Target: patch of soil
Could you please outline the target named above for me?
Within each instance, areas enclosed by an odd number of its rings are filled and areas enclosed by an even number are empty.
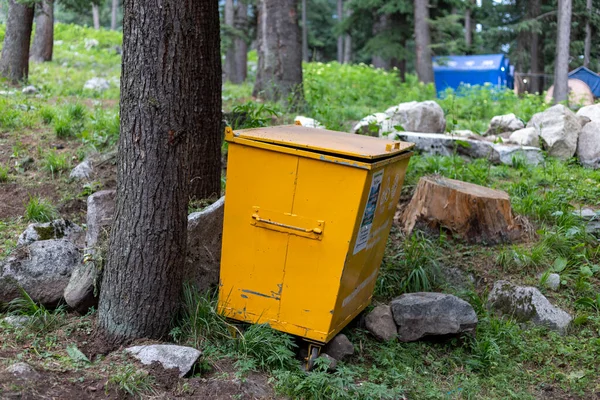
[[[54,183],[50,182],[47,183],[41,183],[36,186],[24,186],[18,183],[11,183],[3,184],[0,190],[0,204],[3,204],[0,208],[0,219],[6,219],[18,217],[23,215],[25,211],[25,205],[29,200],[29,196],[38,196],[42,198],[50,200],[55,205],[61,197]]]

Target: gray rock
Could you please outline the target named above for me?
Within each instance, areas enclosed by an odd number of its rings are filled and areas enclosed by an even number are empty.
[[[498,164],[513,165],[517,159],[521,160],[527,165],[537,166],[544,161],[543,154],[539,147],[509,145],[503,144],[492,144],[493,151],[489,159],[494,163]]]
[[[585,221],[600,220],[600,211],[596,211],[589,208],[584,208],[582,209],[573,211],[573,215],[580,218]]]
[[[76,224],[70,221],[62,219],[58,219],[47,223],[34,223],[29,225],[24,232],[22,232],[18,239],[17,244],[19,246],[23,246],[28,245],[36,241],[54,239],[66,239],[74,243],[79,247],[82,247],[84,243],[84,233],[82,228]]]
[[[103,232],[109,229],[112,223],[114,217],[116,196],[116,190],[105,190],[94,193],[87,198],[87,222],[86,245],[89,248],[93,248],[98,242]]]
[[[379,305],[372,310],[365,318],[366,329],[373,334],[379,341],[389,341],[395,339],[397,336],[397,327],[395,323],[389,306],[385,305]]]
[[[36,241],[27,246],[19,247],[6,259],[4,264],[0,265],[0,302],[8,302],[20,296],[19,285],[29,294],[34,301],[47,305],[55,305],[62,299],[64,290],[68,283],[72,272],[81,263],[81,256],[77,247],[70,241],[64,239]]]
[[[13,364],[6,368],[6,371],[12,374],[16,377],[27,380],[34,379],[38,378],[40,376],[38,372],[32,367],[28,364],[24,362],[20,362]]]
[[[328,364],[327,372],[333,372],[336,370],[338,361],[333,357],[326,353],[321,353],[319,357],[317,358],[321,358],[327,360]]]
[[[475,284],[475,278],[470,274],[465,273],[460,269],[456,267],[448,267],[442,266],[440,269],[440,276],[447,286],[455,290],[461,291],[468,290],[473,288]]]
[[[565,333],[572,319],[568,313],[558,308],[554,307],[542,293],[537,289],[533,287],[523,287],[517,286],[507,281],[500,280],[496,282],[488,297],[488,306],[502,314],[511,316],[520,322],[531,322],[536,325],[542,325],[554,330]]]
[[[25,327],[29,322],[31,317],[27,316],[15,315],[11,315],[2,319],[2,321],[8,325],[19,328]]]
[[[312,118],[301,116],[296,116],[294,121],[304,127],[317,128],[324,128],[324,126],[318,121]]]
[[[364,118],[355,125],[352,131],[357,134],[362,134],[372,136],[383,136],[386,134],[395,130],[391,121],[391,117],[384,113],[375,113]]]
[[[600,233],[600,221],[590,221],[586,226],[586,232],[591,234],[596,235]]]
[[[31,85],[30,85],[28,86],[27,86],[22,89],[22,93],[26,95],[30,95],[38,93],[37,87],[36,89],[35,86]]]
[[[402,103],[397,106],[391,107],[385,112],[390,119],[391,126],[401,125],[407,131],[413,132],[434,133],[444,133],[446,126],[446,122],[442,108],[434,101],[414,102]]]
[[[545,282],[545,285],[550,289],[556,291],[560,287],[561,279],[559,274],[555,273],[550,273],[552,274],[549,274]]]
[[[87,51],[91,49],[99,46],[99,41],[95,39],[86,38],[84,41],[84,45]]]
[[[477,137],[478,135],[473,132],[474,131],[468,130],[455,130],[450,133],[451,136],[467,137]]]
[[[405,294],[391,301],[391,308],[394,319],[398,327],[399,339],[404,342],[415,341],[427,336],[434,336],[474,332],[478,322],[477,315],[469,303],[455,296],[441,293],[420,292]]]
[[[596,169],[600,168],[600,120],[593,121],[585,125],[580,134],[578,140],[577,151],[577,155],[581,164],[586,167]]]
[[[585,106],[580,108],[577,112],[576,115],[579,117],[587,117],[589,120],[594,121],[600,121],[600,104],[595,104],[593,105]]]
[[[578,120],[582,128],[588,123],[592,121],[591,120],[589,117],[581,115],[577,115]]]
[[[90,260],[80,265],[73,270],[68,284],[65,289],[63,296],[67,305],[81,314],[85,314],[92,307],[98,305],[98,299],[101,273],[95,263],[96,262]]]
[[[93,168],[92,164],[89,160],[85,160],[79,164],[75,168],[74,167],[69,175],[70,179],[79,180],[88,180],[92,177],[93,173]]]
[[[106,90],[110,88],[110,84],[109,81],[103,78],[94,77],[89,80],[85,83],[83,88],[86,89],[97,91],[102,91]]]
[[[202,353],[197,349],[189,347],[174,345],[157,344],[157,345],[134,346],[124,350],[131,354],[145,365],[149,365],[155,362],[159,362],[165,369],[176,368],[180,371],[179,377],[185,376],[192,368]]]
[[[185,279],[195,283],[199,290],[205,290],[211,287],[216,286],[219,282],[222,238],[224,211],[225,197],[221,197],[218,201],[213,204],[202,211],[193,213],[188,216],[187,252],[186,261],[186,270]]]
[[[509,141],[522,146],[528,146],[539,147],[539,140],[536,128],[529,127],[529,128],[520,129],[513,132],[509,137]]]
[[[354,354],[354,347],[347,337],[343,334],[338,334],[325,346],[324,351],[326,353],[330,356],[339,361],[342,361],[345,357],[350,356]]]
[[[550,156],[565,160],[571,157],[576,153],[578,138],[581,131],[581,126],[578,119],[570,109],[561,104],[558,104],[542,112],[535,114],[526,126],[535,128],[543,141],[543,146],[548,152]]]
[[[485,134],[486,135],[496,135],[501,134],[507,132],[513,132],[524,128],[524,124],[521,120],[517,118],[515,114],[511,113],[504,115],[496,116],[491,119],[490,124]]]

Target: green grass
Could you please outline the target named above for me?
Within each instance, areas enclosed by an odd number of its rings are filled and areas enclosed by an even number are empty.
[[[32,222],[49,222],[57,218],[59,214],[56,208],[48,201],[39,197],[35,196],[30,196],[29,200],[24,207],[26,208],[24,217],[27,221]]]
[[[52,175],[59,174],[66,171],[70,168],[70,162],[68,158],[68,154],[64,153],[60,153],[55,150],[50,150],[45,152],[41,161],[41,167]]]
[[[0,183],[5,183],[9,181],[9,174],[10,168],[0,163]]]
[[[144,370],[139,369],[133,365],[129,364],[124,366],[123,366],[110,376],[105,386],[105,392],[107,395],[113,390],[132,397],[137,398],[154,395],[155,391],[154,387],[155,381],[154,377]]]
[[[25,325],[27,329],[39,335],[44,335],[56,329],[62,325],[65,319],[66,313],[66,307],[62,305],[50,311],[42,305],[35,302],[24,289],[20,287],[21,296],[11,301],[8,305],[8,312],[12,315],[26,317],[26,321]]]

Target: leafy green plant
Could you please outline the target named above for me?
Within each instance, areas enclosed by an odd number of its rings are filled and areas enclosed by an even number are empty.
[[[55,174],[59,174],[66,171],[70,168],[70,163],[66,153],[60,153],[55,150],[50,150],[45,152],[42,160],[41,161],[41,165],[43,169],[51,173],[53,177]]]
[[[295,354],[294,350],[296,346],[291,336],[273,329],[267,324],[253,324],[248,327],[239,338],[235,341],[236,349],[243,357],[254,359],[259,367],[266,370],[285,369],[292,369],[298,365],[294,358]]]
[[[9,167],[6,166],[0,163],[0,183],[4,182],[8,182],[9,178]]]
[[[76,131],[75,124],[71,116],[66,114],[60,113],[53,118],[53,125],[55,133],[58,138],[68,138],[74,136]]]
[[[51,311],[47,310],[42,304],[37,304],[23,288],[19,286],[19,291],[22,296],[16,298],[9,302],[8,307],[9,314],[26,317],[25,327],[37,334],[45,334],[59,327],[64,321],[66,313],[66,309],[63,304]]]
[[[249,101],[240,105],[235,106],[230,113],[226,115],[227,122],[234,130],[241,129],[263,127],[268,126],[273,117],[277,118],[278,114],[274,109],[267,105]]]
[[[595,310],[596,312],[600,312],[600,293],[598,294],[597,294],[595,298],[590,297],[586,297],[580,298],[576,300],[576,304],[583,306],[587,308],[591,308]]]
[[[56,116],[56,112],[54,108],[46,106],[47,107],[42,107],[39,112],[40,116],[42,119],[43,123],[47,124],[51,124]]]
[[[136,368],[134,365],[129,364],[122,367],[110,376],[105,386],[105,393],[108,395],[111,390],[116,390],[136,398],[142,398],[148,395],[155,395],[156,391],[153,386],[156,383],[154,377],[144,370]]]
[[[58,212],[56,208],[48,201],[37,196],[30,196],[28,201],[25,206],[25,219],[30,222],[49,222],[58,217]]]

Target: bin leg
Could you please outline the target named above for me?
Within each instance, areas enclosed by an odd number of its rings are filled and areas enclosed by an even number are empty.
[[[315,360],[319,357],[321,349],[321,346],[310,343],[309,342],[308,351],[308,355],[305,360],[306,360],[305,369],[306,371],[310,371],[312,370],[314,366]]]

